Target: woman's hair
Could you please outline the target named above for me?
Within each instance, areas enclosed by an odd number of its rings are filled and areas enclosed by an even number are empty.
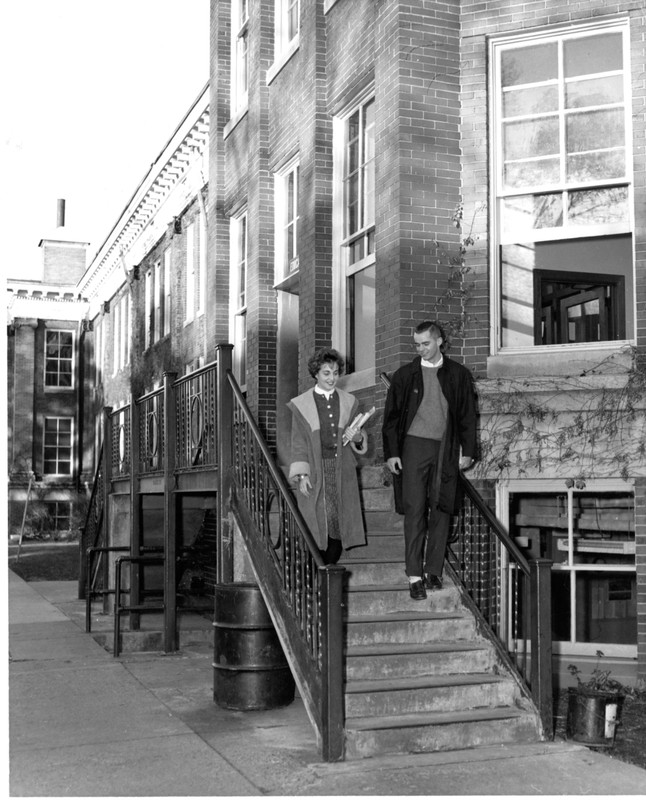
[[[314,379],[324,363],[334,363],[338,366],[339,374],[342,374],[345,364],[343,357],[339,354],[337,350],[329,348],[323,348],[316,352],[312,358],[308,361],[308,371]]]

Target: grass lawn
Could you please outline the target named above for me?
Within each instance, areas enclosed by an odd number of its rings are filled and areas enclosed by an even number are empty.
[[[79,568],[79,542],[62,543],[52,542],[23,542],[18,558],[18,545],[9,545],[9,568],[26,581],[71,581],[78,580]]]

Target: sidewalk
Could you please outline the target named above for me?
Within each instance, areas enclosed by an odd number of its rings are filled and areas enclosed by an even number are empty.
[[[383,758],[335,764],[320,762],[313,731],[299,697],[288,708],[261,712],[231,712],[217,707],[212,700],[212,646],[198,643],[175,655],[129,654],[116,659],[83,630],[83,601],[76,600],[75,582],[24,582],[9,570],[10,722],[10,796],[244,796],[489,795],[646,795],[646,771],[581,746],[562,742]]]

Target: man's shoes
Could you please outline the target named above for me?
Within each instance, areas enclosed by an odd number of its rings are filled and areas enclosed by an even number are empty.
[[[439,590],[443,588],[443,583],[441,578],[435,575],[428,575],[425,579],[425,584],[428,589],[432,591]]]
[[[416,600],[422,600],[426,598],[427,594],[422,580],[419,580],[409,583],[409,587],[410,595],[411,599]]]

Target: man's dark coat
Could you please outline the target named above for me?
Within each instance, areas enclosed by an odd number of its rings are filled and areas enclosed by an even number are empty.
[[[442,447],[442,469],[439,490],[435,487],[429,487],[429,498],[431,503],[436,503],[441,510],[453,514],[459,510],[460,496],[457,491],[460,455],[476,458],[476,404],[471,373],[464,366],[444,355],[442,365],[438,371],[438,380],[448,404],[447,425]],[[402,366],[393,374],[385,405],[382,431],[384,458],[401,457],[406,434],[412,423],[422,399],[424,390],[421,359],[418,355],[408,364]],[[401,472],[395,481],[395,496],[397,511],[401,514]]]

